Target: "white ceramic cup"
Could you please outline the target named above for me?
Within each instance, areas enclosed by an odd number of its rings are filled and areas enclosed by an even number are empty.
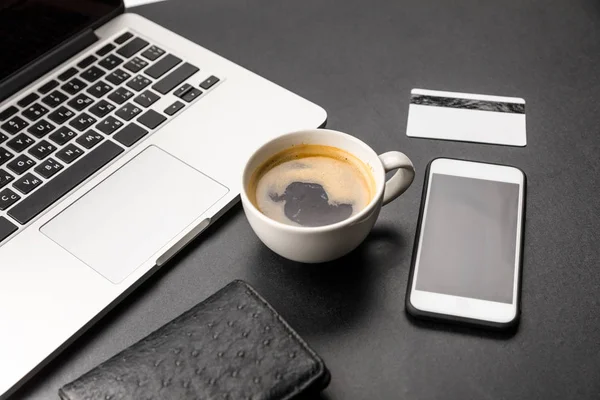
[[[392,151],[377,155],[373,149],[355,137],[338,131],[323,129],[314,129],[289,133],[278,137],[262,145],[248,160],[243,173],[241,193],[241,198],[244,210],[251,227],[264,244],[276,253],[291,260],[306,263],[316,263],[329,261],[341,257],[356,248],[367,236],[375,223],[382,206],[394,200],[408,188],[414,179],[414,168],[410,159],[401,152]],[[257,168],[276,153],[298,144],[311,144],[333,146],[351,153],[370,167],[375,183],[375,195],[364,209],[347,219],[333,224],[316,227],[304,227],[285,224],[274,220],[261,213],[250,200],[247,192],[252,175]],[[394,170],[398,170],[389,180],[385,181],[385,173]]]

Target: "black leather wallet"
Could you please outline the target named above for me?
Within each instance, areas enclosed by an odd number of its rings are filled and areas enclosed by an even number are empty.
[[[138,399],[142,400],[199,399],[237,399],[250,400],[291,399],[301,394],[316,394],[328,385],[330,377],[329,372],[320,358],[255,290],[243,281],[234,281],[210,297],[125,350],[60,389],[59,394],[62,400],[105,400]]]

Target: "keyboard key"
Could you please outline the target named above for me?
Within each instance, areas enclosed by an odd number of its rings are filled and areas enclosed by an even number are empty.
[[[62,124],[74,116],[74,112],[70,110],[63,106],[61,106],[53,112],[48,115],[49,119],[57,124]]]
[[[134,101],[138,104],[144,107],[148,107],[161,98],[150,90],[146,90],[135,98]]]
[[[171,116],[178,112],[180,110],[185,106],[184,103],[183,103],[179,101],[176,101],[163,111],[166,112],[164,113],[170,116]]]
[[[127,83],[127,86],[137,91],[141,91],[142,90],[152,82],[147,78],[140,75],[138,75],[135,77]]]
[[[150,44],[148,42],[140,38],[136,37],[136,38],[130,41],[119,49],[118,48],[117,53],[124,57],[128,58],[132,56]]]
[[[147,110],[143,115],[137,118],[137,121],[141,123],[147,127],[153,129],[160,125],[160,124],[166,120],[166,117],[157,112],[153,110]]]
[[[8,168],[18,175],[21,175],[34,165],[36,164],[32,159],[25,155],[21,155],[12,161],[7,164]]]
[[[72,95],[76,94],[87,86],[84,82],[77,78],[75,78],[60,87],[64,90],[64,91]]]
[[[191,102],[192,101],[202,94],[203,92],[198,89],[194,88],[193,89],[189,91],[184,95],[182,97],[183,100],[187,102]]]
[[[18,229],[18,227],[4,217],[0,217],[0,242],[7,238],[8,237]]]
[[[6,141],[7,139],[8,141],[9,136],[1,132],[0,133],[0,144]]]
[[[82,69],[87,67],[94,63],[97,59],[98,58],[93,55],[89,55],[77,64],[78,67]]]
[[[197,72],[199,69],[191,64],[185,63],[153,85],[152,88],[162,94],[166,94],[185,80]]]
[[[115,85],[119,85],[127,80],[132,76],[128,73],[120,69],[116,69],[116,70],[109,74],[106,78],[106,80]]]
[[[116,108],[115,107],[114,105],[105,100],[101,100],[95,105],[89,109],[89,112],[100,118],[104,117],[106,115]]]
[[[6,143],[7,147],[18,153],[22,152],[24,150],[36,141],[24,133],[21,133],[15,137],[11,140]]]
[[[103,140],[104,136],[91,129],[87,131],[87,132],[76,139],[76,142],[85,148],[90,149]]]
[[[98,63],[101,66],[109,71],[115,68],[119,65],[124,61],[123,59],[113,54],[110,54],[105,58]],[[112,82],[116,84],[118,83]]]
[[[156,79],[160,77],[180,63],[182,60],[175,56],[171,54],[167,54],[167,55],[145,71],[145,74],[151,77]]]
[[[74,167],[69,168],[41,187],[35,192],[8,211],[9,215],[22,224],[26,223],[36,216],[86,179],[112,160],[124,150],[121,147],[110,141],[105,141],[79,160]]]
[[[42,184],[42,181],[34,175],[30,173],[28,173],[17,179],[13,184],[13,187],[20,191],[21,193],[26,194],[30,193],[34,189]]]
[[[128,147],[132,146],[134,144],[147,134],[149,132],[138,125],[132,122],[127,125],[116,134],[115,133],[114,139],[118,141],[124,145]]]
[[[133,96],[132,92],[122,87],[121,87],[119,88],[118,88],[112,93],[108,96],[108,99],[120,105],[127,101],[128,100]]]
[[[173,93],[174,96],[179,97],[183,96],[185,94],[193,88],[193,87],[191,84],[185,83],[175,91]]]
[[[141,55],[149,60],[153,61],[161,56],[166,52],[164,50],[154,45],[152,45],[141,54]]]
[[[114,45],[109,43],[101,48],[95,53],[100,56],[104,56],[114,49],[115,47]]]
[[[107,135],[108,135],[112,134],[115,130],[119,129],[123,124],[124,123],[112,116],[110,116],[105,119],[96,125],[96,128],[103,133]]]
[[[97,80],[101,77],[107,73],[95,66],[92,66],[80,74],[81,77],[87,81],[91,83],[95,82]]]
[[[20,195],[19,197],[15,192],[8,188],[5,189],[1,191],[0,192],[0,211],[3,211],[10,207],[13,204],[20,199]]]
[[[51,107],[54,108],[58,106],[68,99],[68,97],[63,93],[57,90],[54,90],[54,91],[46,96],[42,99],[42,102]]]
[[[127,62],[123,67],[128,70],[134,73],[136,73],[147,66],[148,62],[138,57],[134,57],[134,58]]]
[[[81,111],[90,105],[93,104],[94,100],[84,94],[79,94],[74,98],[70,100],[67,104],[72,108],[78,111]]]
[[[210,76],[210,77],[203,81],[200,85],[200,87],[206,90],[207,90],[210,88],[219,81],[219,80],[220,79],[215,76]]]
[[[56,143],[57,145],[61,146],[63,145],[78,135],[70,127],[63,126],[49,136],[49,139]]]
[[[29,149],[29,153],[39,160],[43,160],[44,159],[55,151],[57,147],[50,143],[44,140],[42,140]]]
[[[0,188],[4,187],[5,186],[15,178],[12,175],[5,171],[1,169],[0,170]]]
[[[103,96],[112,90],[112,86],[109,85],[101,80],[90,87],[87,91],[89,93],[93,95],[94,97],[99,98]]]
[[[52,80],[50,81],[38,88],[38,91],[42,94],[46,94],[50,92],[52,90],[56,88],[59,84],[56,80]]]
[[[91,116],[86,113],[83,113],[78,116],[70,121],[69,124],[70,125],[76,129],[81,132],[87,129],[88,128],[97,121],[94,117]]]
[[[129,32],[125,32],[124,34],[115,39],[115,43],[119,44],[123,44],[124,43],[132,37],[134,35]]]
[[[18,116],[15,116],[0,126],[2,129],[10,134],[15,134],[19,132],[21,130],[29,125],[30,124]]]
[[[17,103],[17,105],[24,108],[25,107],[26,107],[34,101],[38,99],[39,97],[40,96],[35,93],[31,93],[26,96],[20,99]]]
[[[38,119],[49,111],[47,108],[38,103],[35,103],[29,107],[25,110],[22,111],[22,114],[27,118],[32,121],[34,121],[38,120]]]
[[[64,82],[74,76],[78,71],[76,68],[72,67],[71,67],[58,76],[58,79]]]
[[[14,157],[14,155],[6,149],[0,148],[0,165],[2,165]]]
[[[78,158],[83,154],[83,150],[73,144],[69,144],[56,153],[56,157],[65,163],[69,164]]]
[[[4,121],[12,116],[16,113],[18,112],[18,108],[14,106],[10,106],[2,111],[1,113],[0,111],[0,121]]]
[[[51,158],[49,158],[39,165],[34,168],[35,173],[36,172],[44,178],[49,179],[62,169],[63,169],[63,165]]]
[[[142,111],[139,107],[136,106],[131,103],[127,103],[124,105],[117,111],[115,113],[118,117],[126,121],[130,120]]]
[[[43,137],[50,132],[55,129],[55,126],[47,121],[43,119],[42,119],[36,123],[26,130],[31,134],[38,138],[42,138]]]

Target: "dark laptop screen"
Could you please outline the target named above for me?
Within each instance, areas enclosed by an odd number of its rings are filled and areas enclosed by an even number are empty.
[[[71,36],[95,24],[116,10],[121,4],[121,0],[0,0],[0,82],[21,68],[55,47]]]

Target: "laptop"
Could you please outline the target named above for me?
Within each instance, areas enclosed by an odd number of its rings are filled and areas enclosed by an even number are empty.
[[[262,143],[284,132],[323,126],[327,113],[320,107],[138,15],[125,12],[121,0],[0,0],[0,221],[0,398],[5,398],[141,282],[237,202],[243,164],[252,151]]]

